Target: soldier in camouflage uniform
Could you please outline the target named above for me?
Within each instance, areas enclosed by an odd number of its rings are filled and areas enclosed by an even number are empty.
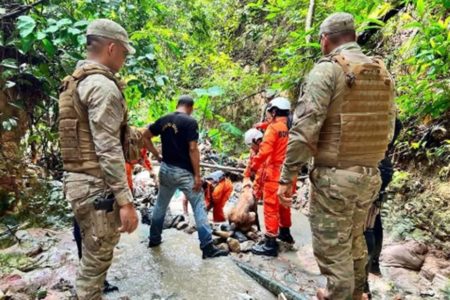
[[[298,103],[295,111],[294,124],[290,132],[287,154],[284,164],[278,193],[282,204],[287,206],[292,203],[291,190],[291,183],[301,166],[305,165],[314,156],[314,167],[310,174],[311,188],[310,220],[313,237],[313,250],[322,274],[327,278],[327,290],[319,290],[316,296],[320,299],[364,299],[365,268],[367,263],[367,247],[364,240],[363,229],[369,208],[380,188],[381,181],[377,166],[382,159],[392,136],[395,114],[393,82],[381,59],[366,57],[357,44],[353,17],[346,13],[337,13],[328,17],[320,26],[320,44],[324,55],[309,74],[305,91]]]
[[[78,299],[100,299],[104,281],[113,257],[113,250],[120,238],[120,232],[134,232],[138,223],[137,213],[132,203],[132,195],[127,183],[125,164],[127,137],[132,130],[126,123],[126,104],[121,91],[122,85],[114,75],[121,69],[128,54],[134,53],[134,49],[130,46],[127,33],[120,25],[109,20],[101,19],[92,22],[87,29],[87,60],[79,62],[74,73],[63,80],[59,103],[60,118],[59,127],[61,150],[64,166],[64,190],[66,198],[71,204],[76,219],[81,229],[83,253],[77,274],[76,283]]]

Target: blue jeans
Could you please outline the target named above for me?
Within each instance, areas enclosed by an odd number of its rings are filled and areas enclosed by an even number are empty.
[[[177,188],[183,192],[190,203],[193,210],[200,243],[200,248],[202,249],[209,244],[212,243],[212,231],[207,218],[207,213],[204,200],[204,196],[202,191],[198,192],[193,191],[194,179],[193,174],[186,170],[164,163],[162,163],[159,173],[160,187],[152,217],[152,221],[150,229],[149,240],[156,243],[161,241],[161,235],[166,211],[171,199]]]

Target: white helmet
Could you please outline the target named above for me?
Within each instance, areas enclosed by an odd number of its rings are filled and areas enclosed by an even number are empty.
[[[270,101],[267,107],[267,110],[269,110],[275,107],[276,108],[277,108],[280,110],[290,110],[291,108],[290,102],[287,98],[281,97],[277,97]]]
[[[263,133],[257,129],[256,128],[252,128],[248,130],[247,130],[244,135],[244,139],[245,143],[247,146],[251,146],[253,142],[263,138]]]

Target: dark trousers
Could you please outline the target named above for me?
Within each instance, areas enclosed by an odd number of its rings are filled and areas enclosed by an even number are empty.
[[[381,213],[379,213],[375,219],[374,227],[366,230],[364,233],[368,251],[368,262],[366,268],[366,272],[367,274],[379,266],[379,258],[382,250],[383,238],[383,229],[382,224]],[[379,168],[382,181],[380,192],[380,196],[378,200],[381,207],[382,201],[381,196],[385,191],[387,187],[392,180],[393,174],[393,167],[392,163],[389,158],[385,158],[380,164]],[[370,293],[368,281],[366,281],[365,292]]]
[[[367,245],[368,251],[368,268],[370,272],[371,267],[379,264],[379,258],[381,253],[383,240],[383,229],[382,225],[381,214],[378,214],[375,219],[374,228],[370,229],[367,229],[364,233]]]

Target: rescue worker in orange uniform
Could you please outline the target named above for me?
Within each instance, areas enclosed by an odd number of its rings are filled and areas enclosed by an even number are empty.
[[[263,138],[263,133],[259,130],[255,128],[252,128],[245,132],[244,137],[244,141],[247,146],[250,147],[250,155],[248,163],[246,168],[243,174],[244,177],[243,182],[243,187],[250,186],[252,189],[252,193],[255,200],[255,205],[253,209],[256,215],[255,218],[256,218],[255,222],[257,226],[258,231],[261,231],[257,207],[257,205],[260,200],[262,201],[263,191],[263,184],[262,180],[264,171],[264,166],[260,166],[253,179],[251,168],[254,158],[257,154],[261,143]]]
[[[233,191],[233,185],[230,179],[226,177],[223,171],[217,171],[212,173],[205,178],[207,184],[205,190],[205,197],[206,207],[208,211],[212,208],[213,210],[213,222],[225,222],[226,220],[223,209],[226,203],[229,199]]]
[[[263,132],[265,132],[267,128],[273,119],[273,117],[269,111],[266,109],[270,106],[268,104],[265,109],[265,113],[263,121],[258,123],[254,124],[253,128],[255,128]]]
[[[125,166],[126,168],[126,173],[127,177],[128,185],[129,186],[131,191],[133,191],[133,183],[132,176],[134,168],[134,165],[137,163],[141,164],[146,170],[150,171],[152,170],[152,166],[147,154],[148,152],[147,148],[142,148],[140,152],[141,154],[141,158],[137,161],[130,162],[126,162]]]
[[[250,148],[250,154],[249,161],[243,175],[244,176],[243,185],[245,186],[249,184],[252,185],[253,191],[253,195],[257,201],[262,199],[262,183],[263,171],[264,169],[262,165],[255,174],[255,178],[251,178],[252,173],[251,168],[254,158],[257,154],[259,150],[259,147],[262,141],[263,137],[263,133],[259,130],[255,128],[252,128],[245,132],[244,137],[245,144]]]
[[[257,255],[278,256],[278,245],[276,240],[277,236],[281,241],[291,244],[295,243],[290,231],[291,223],[291,215],[290,208],[281,206],[277,193],[282,165],[285,158],[288,140],[288,118],[290,111],[290,103],[288,99],[281,97],[277,97],[269,103],[267,110],[273,118],[268,127],[265,133],[257,155],[253,159],[251,167],[252,172],[256,173],[263,164],[265,164],[264,176],[263,199],[264,203],[265,237],[263,243],[256,244],[252,249],[252,253]]]

